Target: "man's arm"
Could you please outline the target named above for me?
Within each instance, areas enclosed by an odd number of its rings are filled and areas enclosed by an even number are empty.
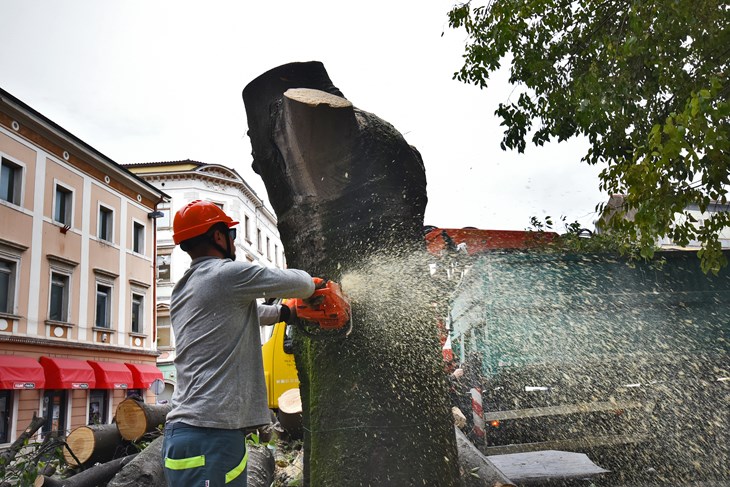
[[[258,314],[260,326],[266,326],[275,324],[281,321],[286,321],[287,317],[283,316],[282,312],[285,307],[287,312],[289,310],[284,306],[276,304],[277,305],[258,304]]]

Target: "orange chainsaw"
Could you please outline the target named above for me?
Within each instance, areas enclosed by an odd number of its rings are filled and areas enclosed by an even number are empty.
[[[351,310],[350,303],[346,296],[342,293],[340,285],[335,282],[318,278],[313,278],[315,283],[315,291],[311,297],[304,299],[299,298],[293,299],[292,307],[296,310],[296,316],[308,323],[301,323],[301,329],[310,335],[347,335],[352,331]]]

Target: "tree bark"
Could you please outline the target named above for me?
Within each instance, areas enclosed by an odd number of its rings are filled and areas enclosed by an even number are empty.
[[[76,459],[83,465],[97,463],[104,463],[114,458],[115,454],[122,443],[122,438],[116,424],[104,424],[100,425],[92,425],[79,427],[70,432],[66,439],[66,447],[63,451],[64,458],[69,465],[74,466],[78,465]]]
[[[118,473],[107,485],[107,487],[166,487],[167,485],[164,475],[162,457],[162,449],[163,437],[158,437],[153,441]]]
[[[137,454],[133,454],[101,464],[92,467],[66,479],[58,479],[51,477],[40,475],[35,478],[34,487],[94,487],[98,485],[104,485],[111,479],[127,464],[132,461]]]
[[[425,173],[421,156],[391,125],[376,116],[353,107],[332,84],[321,62],[288,64],[274,69],[253,80],[243,91],[254,158],[253,168],[262,177],[276,215],[289,266],[306,270],[315,275],[339,281],[351,299],[354,328],[348,337],[313,337],[297,332],[295,339],[295,353],[303,405],[305,485],[458,485],[457,451],[431,301],[432,295],[423,250],[423,216],[427,199]]]
[[[274,460],[274,456],[271,450],[265,446],[257,445],[247,445],[249,457],[247,474],[248,476],[247,483],[248,487],[268,487],[273,485],[275,465]]]
[[[147,404],[132,398],[127,398],[118,405],[116,412],[116,421],[119,432],[124,439],[132,441],[136,441],[148,432],[152,432],[165,423],[166,415],[171,411],[172,405],[157,405]]]

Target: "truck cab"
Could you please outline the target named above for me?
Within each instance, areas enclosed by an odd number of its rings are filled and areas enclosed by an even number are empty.
[[[281,322],[274,325],[271,336],[262,346],[262,358],[267,391],[268,408],[278,410],[278,398],[288,390],[300,386],[292,348],[292,325]]]

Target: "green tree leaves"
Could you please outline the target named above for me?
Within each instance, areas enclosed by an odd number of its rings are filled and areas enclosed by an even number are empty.
[[[600,188],[608,193],[625,195],[623,208],[611,208],[613,218],[607,218],[607,230],[618,233],[632,246],[638,245],[646,255],[652,254],[658,238],[669,237],[679,244],[693,240],[702,242],[701,260],[705,271],[715,271],[727,263],[720,251],[719,231],[730,224],[728,211],[715,212],[700,226],[691,221],[689,207],[696,204],[704,212],[713,202],[727,206],[730,163],[730,117],[728,67],[730,56],[730,7],[721,0],[654,0],[641,2],[614,0],[494,0],[479,6],[468,3],[454,7],[449,13],[449,26],[467,30],[463,67],[453,75],[457,80],[487,88],[490,74],[505,64],[510,68],[510,80],[519,94],[495,110],[505,128],[501,148],[524,151],[528,138],[536,145],[580,135],[586,136],[591,144],[582,161],[607,165],[600,175]],[[622,217],[632,213],[632,223]]]

